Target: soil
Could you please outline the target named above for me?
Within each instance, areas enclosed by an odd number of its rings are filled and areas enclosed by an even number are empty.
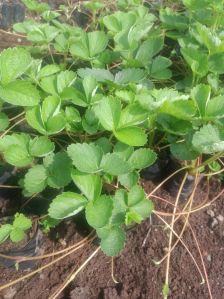
[[[65,299],[149,299],[162,299],[162,289],[165,277],[165,263],[157,265],[152,261],[161,259],[167,251],[168,241],[168,232],[161,221],[154,214],[152,218],[139,225],[127,232],[127,239],[126,246],[119,257],[114,258],[114,275],[119,284],[114,282],[111,275],[111,259],[100,252],[90,262],[86,267],[58,298]],[[213,299],[224,299],[224,229],[224,195],[211,206],[191,215],[189,221],[198,241],[206,268]],[[61,261],[26,280],[2,291],[0,295],[1,299],[19,298],[28,299],[47,299],[52,295],[74,269],[83,263],[96,248],[96,244],[92,243],[67,257]],[[170,270],[170,299],[210,299],[206,283],[202,284],[198,270],[184,247],[179,243],[172,254]],[[39,254],[48,253],[62,249],[82,239],[83,231],[80,235],[79,224],[69,220],[62,224],[49,235],[44,234],[41,241]],[[189,226],[184,233],[183,240],[194,257],[203,273],[203,269],[197,247]],[[15,270],[15,268],[1,268],[0,279],[2,285],[26,274],[31,270]],[[207,184],[203,179],[197,190],[193,205],[197,206],[206,199],[208,191]],[[214,180],[210,182],[209,201],[222,190],[221,184]],[[170,205],[154,198],[156,211],[171,211]],[[176,201],[163,189],[155,193],[170,202]],[[150,192],[155,186],[150,182],[143,182],[146,192]],[[38,262],[36,267],[40,267],[51,261],[52,258]],[[181,219],[174,228],[180,233],[183,223]],[[3,245],[0,251],[4,251]],[[182,201],[183,206],[186,201]]]

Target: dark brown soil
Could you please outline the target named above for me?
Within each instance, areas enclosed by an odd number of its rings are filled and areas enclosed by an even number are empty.
[[[63,293],[59,298],[88,299],[162,299],[162,290],[165,274],[165,263],[158,266],[152,261],[161,259],[166,252],[168,244],[168,233],[163,224],[154,215],[151,220],[146,221],[127,233],[127,244],[120,256],[114,259],[114,276],[119,283],[115,284],[111,275],[111,259],[99,252]],[[221,196],[213,205],[190,216],[190,223],[199,244],[207,272],[213,299],[224,299],[224,293],[224,229],[224,196]],[[0,299],[7,299],[12,298],[19,299],[46,299],[50,297],[74,268],[80,266],[96,248],[95,244],[91,244],[38,274],[1,292]],[[210,299],[206,283],[202,284],[200,276],[192,260],[184,247],[179,243],[172,255],[170,271],[170,299]],[[49,236],[44,235],[41,245],[41,253],[53,252],[74,243],[83,238],[78,234],[76,225],[72,221],[68,221]],[[188,226],[184,234],[183,240],[193,255],[203,273],[203,268],[194,238]],[[12,268],[8,269],[3,268],[0,273],[0,280],[2,285],[30,272],[28,271],[16,270]],[[202,181],[196,193],[193,205],[197,206],[205,200],[207,192],[207,184]],[[215,181],[211,183],[209,195],[210,201],[221,189],[220,184]],[[154,200],[157,210],[166,212],[170,210],[169,204],[162,204],[160,200]],[[163,190],[156,193],[171,202],[175,201]],[[151,183],[144,183],[146,191],[152,190],[153,186]],[[180,219],[175,228],[177,232],[181,229],[183,223]],[[38,266],[42,266],[53,259],[52,258],[38,263]]]

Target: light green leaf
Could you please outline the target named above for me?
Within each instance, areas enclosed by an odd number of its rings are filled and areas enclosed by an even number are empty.
[[[83,143],[83,144],[76,143],[69,146],[67,150],[68,154],[76,168],[82,172],[91,173],[97,172],[99,170],[100,164],[103,154],[102,150],[98,147],[92,144]]]
[[[131,168],[128,162],[121,158],[118,154],[114,153],[107,153],[103,158],[100,166],[105,172],[115,176],[123,174],[130,172]]]
[[[125,234],[123,230],[119,227],[118,226],[114,226],[107,230],[106,237],[105,237],[102,239],[100,244],[101,246],[102,251],[108,256],[117,256],[124,247],[125,243]]]
[[[87,204],[86,209],[86,219],[89,224],[90,225],[95,228],[99,228],[103,227],[109,223],[110,218],[112,214],[113,205],[113,201],[111,197],[110,196],[106,196],[104,195],[93,201],[91,201]]]
[[[183,161],[186,160],[195,160],[199,155],[199,153],[193,148],[191,143],[185,142],[181,143],[177,143],[173,144],[170,145],[170,150],[173,156],[178,159]]]
[[[118,176],[118,180],[121,185],[128,189],[129,189],[138,183],[139,178],[139,174],[136,172],[131,172],[126,174],[120,175]]]
[[[9,121],[8,116],[4,113],[0,112],[0,131],[2,131],[6,129],[9,125]]]
[[[32,221],[24,215],[20,213],[16,213],[15,216],[15,218],[12,225],[13,225],[14,228],[18,228],[25,231],[26,230],[32,227]]]
[[[166,69],[172,64],[171,60],[165,57],[161,56],[157,56],[154,60],[153,58],[152,64],[150,70],[150,74],[153,78],[160,79],[167,79],[171,77],[172,75],[171,71],[166,72],[168,71]],[[164,74],[165,72],[165,76]]]
[[[33,159],[28,152],[29,151],[25,149],[19,145],[15,144],[10,146],[7,149],[4,153],[4,157],[7,162],[12,165],[19,167],[24,167],[30,164],[33,160]]]
[[[114,80],[114,76],[113,75],[109,70],[97,68],[81,68],[80,70],[79,68],[77,72],[80,77],[83,78],[87,76],[91,76],[92,77],[98,82],[112,81]]]
[[[48,212],[50,217],[56,219],[62,219],[76,215],[78,213],[86,207],[87,201],[84,197],[79,194],[71,192],[64,192],[56,197],[52,202],[50,205]]]
[[[162,36],[153,36],[151,37],[150,37],[140,45],[140,46],[135,57],[135,59],[136,59],[142,62],[143,65],[148,65],[151,61],[151,60],[157,53],[161,51],[164,43],[163,38]]]
[[[147,140],[147,136],[144,131],[144,130],[138,127],[129,127],[125,128],[119,129],[115,131],[114,130],[114,134],[117,139],[122,142],[129,145],[134,146],[143,146],[146,144]]]
[[[0,80],[4,85],[9,83],[22,75],[27,70],[31,63],[32,59],[29,52],[27,50],[20,48],[15,48],[17,47],[13,48],[9,48],[1,52],[0,57]]]
[[[66,70],[67,71],[60,72],[57,76],[57,90],[60,95],[64,90],[72,85],[75,81],[76,77],[76,73],[72,71]]]
[[[210,154],[224,151],[224,136],[223,132],[221,133],[218,128],[214,125],[208,124],[209,125],[204,125],[199,131],[194,134],[192,141],[192,143],[196,150],[200,153]]]
[[[91,174],[91,175],[83,173],[75,169],[73,169],[71,175],[71,176],[73,180],[76,185],[86,197],[89,200],[96,200],[101,195],[102,185],[102,181],[100,177],[101,176]]]
[[[10,237],[11,241],[16,243],[21,241],[25,238],[25,234],[24,231],[19,228],[13,228],[10,234]]]
[[[43,157],[49,154],[54,151],[55,147],[53,142],[50,141],[47,137],[43,136],[39,137],[36,137],[32,140],[30,141],[29,148],[29,152],[31,156],[38,157]]]
[[[181,48],[181,52],[189,66],[190,66],[193,72],[194,73],[201,77],[205,76],[208,72],[208,55],[192,47],[193,48],[188,47],[190,48]]]
[[[134,152],[129,159],[129,162],[132,168],[135,169],[142,169],[147,167],[153,164],[156,160],[157,156],[155,152],[149,149],[145,148],[142,148],[135,151]]]
[[[169,101],[165,101],[163,105],[161,106],[160,111],[162,113],[168,114],[183,120],[191,120],[194,115],[195,115],[196,111],[196,107],[194,102],[192,101],[194,100],[179,100],[171,102]]]
[[[104,97],[100,102],[94,109],[95,113],[99,119],[100,122],[103,127],[107,130],[111,131],[115,129],[118,125],[120,119],[121,107],[121,101],[111,97]]]
[[[0,244],[4,242],[9,236],[11,231],[12,231],[13,228],[12,225],[8,224],[3,224],[5,225],[1,225],[0,228]]]
[[[0,86],[0,98],[4,101],[10,104],[20,106],[34,106],[38,104],[40,99],[40,96],[38,90],[29,82],[27,81],[17,80],[12,82],[11,82],[4,86]]]
[[[206,111],[206,117],[213,119],[223,118],[224,116],[224,96],[222,95],[220,95],[210,100],[208,103]]]
[[[114,152],[122,158],[122,159],[127,160],[128,160],[134,151],[134,148],[133,147],[118,141],[115,145],[114,148]]]
[[[144,190],[139,186],[137,185],[132,187],[128,194],[127,205],[129,207],[135,206],[137,204],[145,199],[145,195]]]
[[[59,65],[54,64],[51,64],[44,66],[40,71],[38,75],[39,75],[40,78],[49,76],[59,72],[61,70],[59,66]]]
[[[31,168],[28,171],[25,176],[24,181],[24,186],[26,190],[27,191],[32,194],[34,193],[38,193],[44,190],[47,185],[47,172],[44,166],[42,165],[36,165]]]

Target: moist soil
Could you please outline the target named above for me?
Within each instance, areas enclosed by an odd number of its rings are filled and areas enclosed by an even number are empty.
[[[100,252],[95,256],[83,270],[58,298],[85,299],[163,299],[162,289],[165,278],[165,262],[157,266],[153,261],[161,259],[167,253],[168,241],[168,231],[164,225],[154,214],[150,219],[128,231],[126,245],[119,257],[114,258],[114,277],[118,283],[112,280],[111,259]],[[224,195],[210,206],[191,215],[189,221],[198,242],[206,269],[213,299],[220,299],[224,298],[224,217]],[[53,294],[74,269],[79,267],[97,247],[97,242],[93,242],[48,268],[26,280],[4,290],[0,294],[0,298],[8,299],[12,298],[19,299],[47,299]],[[176,247],[171,256],[170,277],[170,299],[210,299],[206,283],[202,284],[201,278],[198,271],[189,254],[180,242]],[[80,234],[80,224],[69,219],[49,234],[43,234],[40,244],[39,254],[51,253],[65,248],[82,239],[86,233],[83,229]],[[202,180],[198,186],[194,200],[194,206],[198,206],[208,198],[208,201],[213,199],[223,188],[217,180],[210,181],[209,190],[207,182]],[[188,225],[183,236],[183,240],[195,259],[204,275],[203,269],[199,253],[191,231]],[[3,267],[0,272],[1,285],[5,284],[32,271],[30,270],[17,270],[13,267],[9,268]],[[172,205],[153,197],[156,211],[172,212]],[[172,203],[176,200],[165,190],[161,189],[154,194]],[[150,192],[156,186],[148,181],[143,181],[146,192]],[[37,263],[33,269],[40,267],[53,260],[53,258],[48,258]],[[175,230],[180,233],[183,224],[183,218],[176,223]],[[1,245],[0,252],[4,251],[6,245]],[[170,222],[170,217],[163,218]],[[183,200],[181,206],[187,203]]]

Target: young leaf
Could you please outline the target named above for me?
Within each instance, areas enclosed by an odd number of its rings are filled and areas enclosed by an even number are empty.
[[[20,146],[15,144],[8,147],[6,151],[4,153],[4,157],[7,162],[12,165],[19,167],[24,167],[28,165],[32,162],[33,159],[28,152],[28,150]]]
[[[100,164],[103,154],[102,150],[98,147],[92,144],[82,143],[84,144],[75,143],[77,144],[71,144],[67,149],[68,154],[76,168],[82,172],[91,173],[97,172],[99,170]]]
[[[130,68],[128,69],[124,69],[121,71],[117,73],[116,73],[114,81],[117,84],[123,85],[128,84],[132,82],[139,82],[145,78],[146,74],[144,70],[135,68]]]
[[[38,104],[40,99],[40,96],[38,90],[29,82],[27,81],[18,80],[11,82],[6,85],[2,86],[0,84],[0,98],[4,101],[10,104],[20,106],[34,106]]]
[[[38,75],[39,75],[40,78],[50,76],[54,74],[59,72],[61,70],[59,66],[56,64],[51,64],[44,66],[40,71]]]
[[[126,144],[133,146],[143,146],[146,144],[147,140],[147,136],[144,131],[144,130],[138,127],[125,127],[127,128],[122,128],[115,131],[114,132],[115,137],[120,141]]]
[[[98,82],[112,81],[114,80],[114,76],[113,75],[109,70],[97,68],[82,68],[78,69],[78,72],[77,72],[80,77],[83,78],[87,76],[91,76],[92,77]]]
[[[103,227],[109,223],[110,218],[112,214],[113,206],[113,201],[111,197],[103,195],[97,199],[88,203],[86,207],[86,219],[89,224],[90,225],[95,228],[99,228]]]
[[[103,237],[100,244],[101,246],[102,251],[108,256],[117,256],[124,247],[125,241],[125,234],[123,230],[118,226],[114,226],[110,228],[109,228],[105,234],[105,235],[104,239]]]
[[[29,148],[29,152],[31,156],[38,157],[43,157],[49,154],[54,151],[55,147],[53,142],[50,141],[47,137],[43,136],[39,137],[36,137],[32,140],[30,141]]]
[[[147,167],[153,164],[156,160],[157,156],[155,152],[149,149],[145,148],[142,148],[135,151],[134,152],[129,159],[129,162],[133,169],[142,169]]]
[[[16,228],[20,229],[24,231],[32,227],[32,221],[24,215],[20,213],[16,213],[15,216],[15,218],[12,225],[13,225],[14,228]]]
[[[221,133],[218,128],[214,125],[208,124],[209,125],[204,125],[199,131],[194,134],[192,141],[192,143],[196,150],[200,153],[210,154],[211,153],[220,152],[224,151],[224,136],[223,132]]]
[[[223,95],[220,95],[210,100],[208,103],[206,111],[206,118],[214,119],[223,118],[224,116],[224,99]]]
[[[209,56],[208,65],[210,71],[215,73],[218,74],[224,74],[224,61],[223,52],[219,53],[216,53],[212,55]]]
[[[134,186],[138,183],[139,177],[139,176],[138,172],[131,172],[126,174],[120,175],[118,176],[118,180],[121,185],[128,189],[132,189],[130,188]]]
[[[205,114],[206,108],[210,99],[211,89],[212,88],[208,85],[203,84],[199,84],[192,89],[191,94],[192,98],[197,106],[201,117],[205,116]]]
[[[134,104],[129,105],[124,109],[121,112],[119,124],[119,128],[132,126],[140,124],[145,121],[148,117],[148,114],[146,110],[141,107],[138,103],[134,103]]]
[[[9,237],[10,233],[11,232],[13,228],[11,224],[3,224],[5,225],[1,225],[0,228],[0,244],[2,243]]]
[[[71,192],[64,192],[56,197],[52,202],[50,205],[48,212],[50,217],[56,219],[62,219],[73,216],[80,212],[82,210],[83,210],[87,203],[87,201],[84,197],[79,194]]]
[[[24,183],[25,190],[32,194],[34,193],[38,193],[44,190],[47,185],[47,172],[44,166],[42,165],[36,165],[31,168],[30,168],[25,176]]]
[[[23,230],[19,228],[13,228],[11,232],[10,233],[10,237],[11,241],[16,243],[21,241],[25,238],[25,234]]]
[[[104,97],[96,107],[94,111],[97,116],[98,117],[101,124],[105,129],[111,131],[115,129],[118,125],[120,119],[121,107],[121,101],[111,97]]]
[[[1,52],[0,57],[0,80],[3,85],[7,84],[19,77],[26,71],[31,63],[32,57],[31,59],[30,53],[26,50],[22,48],[18,48],[14,47],[16,48],[9,48]]]
[[[83,173],[75,169],[73,169],[71,175],[71,176],[73,180],[76,185],[86,197],[89,200],[96,200],[101,195],[102,185],[102,181],[100,177],[101,176],[91,174],[91,175]]]
[[[100,166],[105,172],[115,176],[123,174],[130,172],[131,168],[128,162],[121,158],[118,154],[114,153],[107,153],[103,158]]]

